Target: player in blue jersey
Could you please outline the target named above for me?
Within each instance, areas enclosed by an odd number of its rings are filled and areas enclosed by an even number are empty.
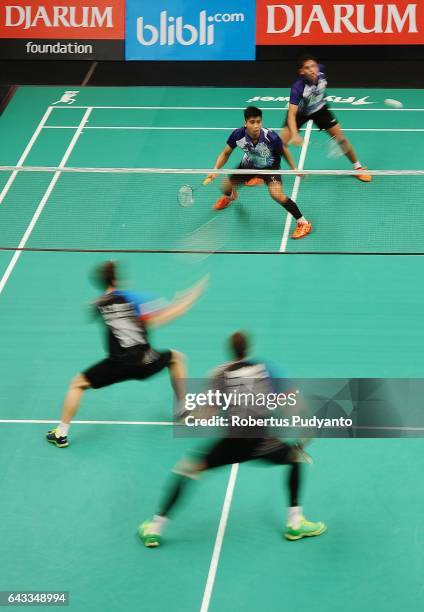
[[[222,184],[223,196],[218,199],[214,206],[214,210],[221,210],[227,207],[238,197],[235,187],[248,183],[252,184],[253,179],[260,178],[266,183],[270,195],[276,202],[282,206],[295,218],[297,225],[292,235],[294,239],[302,238],[311,232],[313,226],[305,219],[295,202],[283,193],[281,174],[273,173],[272,170],[280,170],[282,155],[292,169],[297,169],[288,150],[283,144],[279,136],[273,131],[262,127],[262,111],[255,107],[247,107],[244,112],[245,123],[244,127],[234,130],[228,138],[226,146],[216,160],[214,168],[219,169],[225,165],[235,148],[239,147],[244,153],[239,169],[247,169],[270,170],[270,174],[231,174]],[[216,175],[211,173],[206,180],[213,180]]]
[[[215,442],[205,454],[181,461],[174,469],[174,479],[166,494],[159,511],[152,520],[141,524],[138,531],[146,547],[156,547],[160,545],[163,531],[173,510],[183,491],[189,483],[199,477],[201,473],[214,468],[254,460],[261,460],[274,465],[289,465],[288,486],[289,504],[285,537],[290,540],[298,540],[302,538],[321,535],[327,529],[323,522],[309,522],[304,518],[299,496],[301,472],[301,463],[309,459],[301,445],[284,443],[266,431],[266,427],[260,425],[253,427],[242,427],[239,432],[230,427],[228,435]],[[229,348],[233,359],[215,370],[212,382],[213,389],[218,389],[223,393],[240,393],[239,397],[243,396],[245,390],[251,393],[253,381],[259,383],[261,389],[272,386],[272,379],[267,364],[248,358],[249,342],[245,333],[237,332],[230,337]]]
[[[148,378],[164,369],[168,368],[177,403],[184,397],[184,382],[186,371],[183,355],[175,350],[157,351],[151,347],[148,338],[148,327],[161,325],[181,315],[197,300],[204,288],[204,280],[169,303],[154,301],[150,295],[136,293],[119,289],[116,264],[110,261],[102,265],[96,272],[95,280],[105,292],[94,302],[94,313],[103,320],[107,331],[108,357],[95,364],[76,376],[70,383],[63,405],[61,420],[58,426],[47,433],[47,440],[60,448],[69,446],[67,435],[71,421],[77,412],[84,392],[91,388],[96,389],[129,380],[142,380]]]
[[[299,76],[291,88],[289,106],[285,124],[280,135],[285,145],[289,144],[302,145],[303,141],[298,131],[307,121],[312,120],[320,130],[325,130],[337,143],[341,150],[352,163],[354,168],[357,172],[356,177],[363,182],[370,182],[372,178],[358,159],[352,146],[345,136],[337,119],[328,107],[325,99],[326,95],[327,79],[322,67],[311,55],[305,55],[300,60],[298,66]]]

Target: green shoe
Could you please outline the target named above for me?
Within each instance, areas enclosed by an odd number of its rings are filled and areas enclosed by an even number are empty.
[[[161,537],[157,534],[150,533],[149,531],[151,524],[148,520],[139,525],[138,530],[138,534],[143,541],[144,545],[147,547],[152,548],[160,546],[161,542]]]
[[[326,531],[326,525],[322,522],[312,522],[308,521],[304,518],[302,518],[299,526],[296,530],[290,526],[287,526],[287,532],[283,535],[289,540],[296,540],[300,539],[304,537],[309,537],[316,536],[320,535]]]

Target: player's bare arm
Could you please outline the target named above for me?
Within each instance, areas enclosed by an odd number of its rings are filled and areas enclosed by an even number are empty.
[[[220,154],[217,158],[214,167],[215,169],[219,169],[223,167],[227,162],[233,151],[233,149],[228,145],[226,145],[222,152]],[[206,180],[213,180],[216,176],[217,175],[212,173],[208,175]]]

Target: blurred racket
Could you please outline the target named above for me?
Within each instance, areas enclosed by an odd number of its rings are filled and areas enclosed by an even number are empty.
[[[179,242],[177,248],[180,252],[177,257],[181,259],[186,263],[197,263],[205,259],[216,252],[224,248],[231,238],[231,232],[230,219],[228,215],[218,214],[211,219],[183,237]]]
[[[347,153],[350,148],[350,145],[346,145],[347,141],[345,140],[338,142],[335,137],[332,137],[327,140],[326,145],[326,156],[329,158],[338,158],[343,156]]]
[[[347,144],[347,141],[338,142],[335,137],[328,137],[324,144],[321,138],[314,137],[310,139],[308,147],[310,149],[317,150],[319,149],[324,151],[326,157],[332,159],[338,158],[344,156],[348,152],[350,148],[350,144]]]
[[[209,185],[212,181],[212,179],[208,177],[199,184],[194,187],[186,184],[180,187],[177,194],[177,199],[180,206],[185,207],[189,207],[193,205],[195,201],[195,197],[194,196],[195,192],[203,186]]]

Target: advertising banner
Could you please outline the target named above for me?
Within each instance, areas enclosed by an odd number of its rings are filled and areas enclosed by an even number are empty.
[[[0,4],[0,57],[20,59],[36,58],[41,59],[124,59],[125,29],[125,0],[62,0],[58,1],[28,0],[6,0]]]
[[[141,2],[137,0],[126,0],[126,60],[255,60],[255,0],[205,0],[200,3],[189,0],[169,0],[157,2]]]
[[[256,41],[257,45],[411,45],[424,44],[424,2],[411,2],[407,0],[364,0],[339,3],[325,0],[257,0],[257,14]]]

